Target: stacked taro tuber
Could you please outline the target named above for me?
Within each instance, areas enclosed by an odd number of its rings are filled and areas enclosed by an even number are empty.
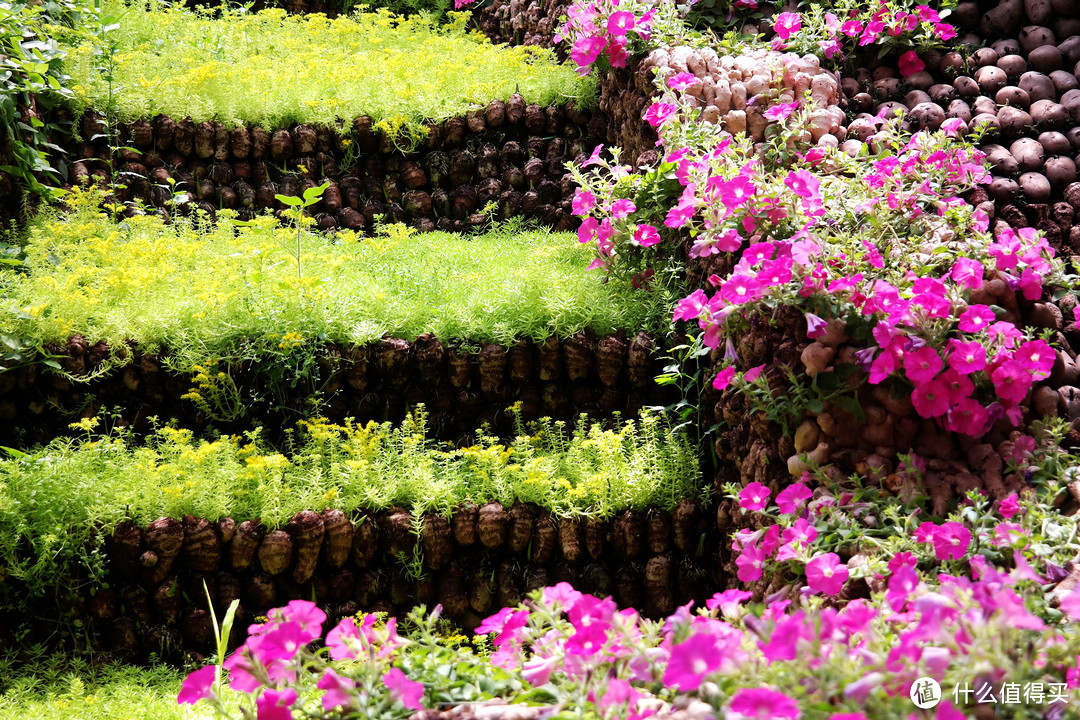
[[[535,342],[523,338],[509,347],[487,343],[477,353],[425,334],[411,342],[391,337],[369,346],[340,347],[331,343],[320,351],[317,375],[291,389],[296,408],[302,408],[306,394],[318,388],[326,399],[323,414],[335,423],[350,415],[359,421],[402,421],[409,407],[424,402],[429,413],[429,429],[434,437],[464,442],[485,422],[500,436],[513,431],[506,407],[520,400],[523,420],[533,420],[543,416],[569,420],[584,412],[597,416],[620,412],[633,417],[642,406],[673,403],[672,386],[660,387],[653,380],[659,370],[659,347],[653,335],[643,331],[629,338],[621,334],[600,337],[587,333]],[[71,432],[68,423],[79,414],[94,413],[103,406],[121,407],[122,422],[140,435],[151,430],[148,418],[174,419],[185,427],[204,427],[208,421],[192,404],[180,398],[191,389],[191,379],[167,370],[163,357],[134,350],[127,366],[83,384],[74,384],[59,375],[39,372],[33,363],[0,375],[0,435],[15,437],[18,429],[27,444],[40,443]],[[91,373],[109,360],[112,350],[103,342],[90,345],[81,335],[73,335],[64,346],[47,347],[69,373],[79,376]],[[260,410],[250,403],[251,415],[239,422],[284,428],[290,423],[283,410]],[[266,383],[251,362],[227,369],[238,387],[259,387]]]
[[[115,180],[128,186],[117,191],[121,201],[139,200],[163,212],[173,209],[174,192],[186,192],[197,206],[210,213],[229,207],[247,218],[262,210],[283,208],[274,195],[299,196],[307,189],[330,182],[319,204],[313,208],[320,230],[371,228],[378,214],[389,222],[407,222],[422,230],[460,231],[485,224],[489,217],[482,211],[489,202],[497,205],[496,217],[526,216],[563,231],[571,227],[570,202],[574,190],[565,162],[585,159],[598,142],[591,137],[605,125],[603,117],[582,112],[572,104],[543,108],[514,95],[506,102],[496,100],[463,116],[424,126],[423,139],[414,144],[407,131],[382,132],[365,116],[354,121],[349,131],[305,125],[271,130],[158,116],[121,126]],[[67,147],[70,157],[81,158],[71,166],[71,183],[109,182],[109,149],[101,117],[88,112],[79,122],[81,138],[98,138]]]
[[[563,46],[555,43],[554,37],[559,25],[560,18],[564,15],[571,4],[569,0],[556,0],[546,3],[541,0],[495,0],[491,4],[478,10],[477,23],[484,34],[494,43],[507,43],[515,45],[531,45],[562,50]]]
[[[447,615],[471,628],[500,607],[517,605],[529,590],[566,580],[599,595],[613,595],[621,605],[639,608],[655,617],[670,615],[678,603],[703,600],[718,581],[712,561],[717,540],[702,506],[685,499],[672,512],[624,510],[613,519],[554,517],[550,512],[517,502],[507,509],[498,503],[462,505],[448,518],[430,512],[419,521],[423,531],[416,537],[410,512],[399,507],[349,518],[338,509],[299,512],[283,528],[272,531],[255,518],[238,523],[229,517],[213,522],[187,515],[181,520],[161,518],[142,528],[130,522],[120,523],[108,538],[109,587],[96,590],[76,612],[89,619],[98,643],[121,659],[136,659],[149,652],[169,654],[184,648],[206,653],[212,646],[212,627],[203,589],[204,581],[219,617],[234,599],[240,599],[237,628],[268,609],[294,599],[315,597],[336,618],[362,611],[402,611],[418,603],[441,603]],[[412,558],[418,542],[422,557],[422,574],[411,574],[400,558]]]

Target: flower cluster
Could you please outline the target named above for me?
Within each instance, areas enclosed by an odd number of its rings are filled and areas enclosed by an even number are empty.
[[[903,77],[925,69],[917,51],[939,46],[957,35],[955,28],[942,20],[950,13],[936,10],[926,5],[911,6],[908,2],[880,0],[877,4],[856,4],[846,13],[842,7],[832,6],[836,13],[821,6],[813,7],[803,14],[788,12],[779,13],[774,19],[772,28],[775,34],[772,47],[801,53],[810,52],[838,62],[844,59],[846,53],[855,48],[872,46],[889,51],[903,51],[899,57],[899,70]]]
[[[679,24],[674,15],[674,4],[647,0],[577,0],[567,9],[566,20],[555,33],[555,42],[568,42],[570,58],[577,64],[579,74],[586,75],[600,58],[604,58],[610,67],[626,67],[635,42],[644,43],[652,40],[658,22],[667,25],[673,23]]]

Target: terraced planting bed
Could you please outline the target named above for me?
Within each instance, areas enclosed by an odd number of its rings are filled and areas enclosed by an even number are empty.
[[[151,3],[19,7],[0,27],[42,43],[8,43],[10,120],[0,190],[21,220],[0,252],[0,632],[9,684],[0,690],[0,712],[32,717],[461,718],[627,718],[839,720],[1080,717],[1080,248],[1076,241],[1080,4],[1071,0],[821,3],[494,0],[448,8],[416,2],[326,17],[302,2],[269,11],[173,8]]]

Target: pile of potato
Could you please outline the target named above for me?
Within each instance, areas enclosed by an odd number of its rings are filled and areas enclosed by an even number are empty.
[[[693,106],[701,108],[701,117],[705,122],[719,123],[731,134],[746,133],[757,142],[763,140],[770,121],[764,117],[765,111],[780,103],[803,102],[807,90],[814,107],[811,126],[803,140],[824,145],[838,145],[844,134],[845,113],[840,106],[840,82],[835,74],[822,68],[818,58],[812,55],[802,57],[766,49],[754,50],[738,56],[720,56],[711,48],[698,49],[685,46],[654,49],[638,67],[638,76],[650,79],[656,75],[667,79],[679,73],[692,73],[699,80],[685,91],[685,99]]]

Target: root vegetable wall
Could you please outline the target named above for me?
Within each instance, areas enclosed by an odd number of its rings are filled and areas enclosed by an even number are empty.
[[[123,522],[107,540],[108,586],[86,595],[74,614],[84,620],[101,648],[130,661],[152,652],[167,656],[183,648],[205,653],[212,648],[212,631],[203,588],[205,580],[219,618],[234,598],[241,601],[236,627],[243,628],[268,609],[297,598],[314,598],[334,619],[361,611],[403,613],[418,603],[443,605],[444,613],[470,629],[499,608],[516,605],[529,590],[563,581],[599,595],[613,595],[621,606],[640,608],[652,617],[664,616],[691,599],[699,603],[723,587],[727,576],[721,562],[730,543],[721,542],[727,516],[719,518],[687,499],[673,510],[624,511],[612,520],[558,518],[543,510],[517,503],[508,509],[497,503],[460,507],[450,519],[433,514],[423,517],[421,539],[415,538],[409,513],[399,508],[348,518],[339,510],[299,512],[284,529],[269,531],[256,520],[160,519],[143,528]],[[412,559],[415,545],[422,554],[422,575],[411,575],[399,558]]]
[[[223,207],[238,211],[243,219],[265,209],[281,210],[276,194],[299,196],[308,188],[331,182],[320,203],[312,209],[320,229],[370,229],[380,214],[386,222],[406,222],[422,230],[460,231],[484,224],[489,218],[482,211],[489,202],[497,205],[496,218],[523,216],[564,231],[574,224],[569,210],[574,188],[564,163],[585,159],[602,139],[608,122],[603,113],[589,114],[574,107],[526,105],[518,95],[505,102],[495,101],[464,116],[425,126],[426,135],[413,149],[405,131],[392,135],[379,131],[368,117],[358,118],[344,135],[333,128],[297,125],[288,129],[230,128],[215,122],[197,122],[160,116],[120,126],[116,143],[120,148],[114,161],[115,177],[110,176],[109,145],[103,136],[94,141],[60,140],[71,163],[70,184],[120,182],[128,187],[117,191],[121,200],[138,200],[165,213],[173,208],[174,192],[187,192],[196,206],[212,213]],[[89,113],[76,122],[81,139],[99,137],[105,129],[100,117]]]
[[[497,435],[513,432],[506,406],[520,400],[523,419],[572,419],[583,412],[596,416],[620,412],[633,417],[642,406],[672,403],[671,388],[656,385],[653,379],[660,369],[656,340],[644,331],[631,338],[616,334],[600,338],[582,333],[563,340],[552,338],[540,344],[523,339],[509,348],[491,343],[473,351],[445,344],[428,335],[411,342],[390,337],[370,346],[350,347],[326,346],[319,360],[319,374],[288,390],[296,410],[304,407],[304,400],[317,390],[326,401],[321,413],[334,422],[350,416],[359,421],[402,421],[409,405],[426,404],[432,436],[453,441],[470,437],[482,423],[489,423]],[[70,433],[69,422],[113,407],[138,435],[151,430],[149,418],[155,416],[163,423],[174,418],[184,427],[203,428],[209,420],[183,395],[192,389],[192,377],[169,372],[161,356],[135,350],[129,364],[86,383],[75,383],[35,365],[0,374],[0,435],[7,444],[31,445]],[[91,374],[110,359],[111,350],[103,343],[90,346],[79,336],[73,336],[65,346],[48,349],[64,357],[60,364],[72,375]],[[291,426],[296,417],[251,406],[252,414],[235,422],[237,432],[257,424],[269,428]],[[254,364],[227,369],[238,388],[255,392],[263,381]]]

